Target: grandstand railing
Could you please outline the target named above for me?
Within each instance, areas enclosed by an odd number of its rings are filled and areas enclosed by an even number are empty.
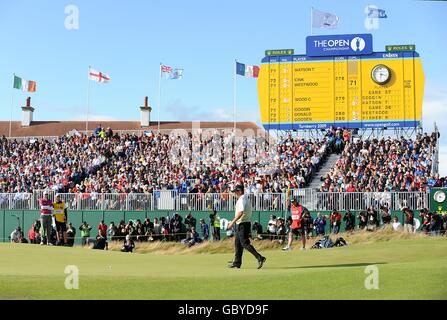
[[[156,191],[148,194],[103,194],[95,193],[73,194],[60,194],[62,199],[66,204],[69,210],[100,211],[198,211],[210,211],[214,209],[218,211],[233,211],[237,200],[235,194],[213,194],[209,193],[197,194],[179,193],[175,191]],[[377,209],[381,206],[386,206],[391,210],[399,210],[405,206],[415,210],[430,207],[430,198],[428,193],[418,192],[379,192],[331,193],[321,192],[311,189],[292,190],[292,196],[299,199],[300,203],[310,210],[318,211],[349,210],[357,211],[366,210],[370,207]],[[43,195],[43,191],[32,193],[0,194],[0,210],[39,210],[39,200]],[[287,193],[248,193],[254,211],[287,211]],[[54,200],[56,192],[49,192],[50,199]]]
[[[352,193],[331,193],[315,192],[316,198],[314,200],[315,208],[312,210],[352,210],[359,211],[366,210],[369,208],[377,209],[385,206],[391,210],[400,210],[404,207],[408,207],[415,210],[425,208],[429,208],[429,194],[420,192],[378,192],[364,193],[360,192]]]

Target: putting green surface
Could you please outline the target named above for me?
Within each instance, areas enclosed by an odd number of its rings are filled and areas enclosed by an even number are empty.
[[[268,259],[263,270],[256,270],[257,264],[251,254],[245,253],[243,268],[238,270],[227,269],[226,265],[233,257],[229,254],[199,254],[185,255],[129,254],[107,251],[100,251],[78,248],[66,248],[26,245],[0,244],[0,299],[183,299],[324,299],[447,299],[447,239],[431,239],[404,240],[363,244],[334,249],[285,252],[279,250],[262,252]],[[65,267],[72,264],[79,268],[79,290],[65,290]],[[364,269],[370,265],[377,265],[379,272],[379,290],[368,290],[364,287],[367,276]]]

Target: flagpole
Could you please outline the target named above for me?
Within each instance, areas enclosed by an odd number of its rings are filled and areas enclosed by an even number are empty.
[[[90,65],[88,70],[88,74],[87,81],[88,79],[87,91],[87,111],[86,128],[86,134],[88,137],[88,130],[89,120],[90,102],[90,75],[91,67]]]
[[[11,97],[11,106],[10,115],[9,132],[9,138],[11,138],[12,134],[12,120],[13,116],[14,98],[14,85],[13,85]],[[13,79],[15,79],[15,74],[13,74]]]
[[[161,100],[161,86],[162,70],[161,72],[162,67],[162,63],[160,63],[159,72],[159,79],[158,96],[158,133],[160,133],[160,129],[161,124],[160,123],[160,118]]]
[[[237,96],[236,98],[237,92],[237,70],[236,72],[237,66],[237,60],[235,60],[235,64],[233,68],[233,110],[234,128],[234,135],[235,137],[237,126],[236,122],[237,120]]]

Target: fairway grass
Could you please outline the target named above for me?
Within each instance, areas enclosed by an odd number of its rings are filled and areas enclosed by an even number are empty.
[[[128,254],[112,251],[100,251],[78,248],[48,247],[44,246],[0,244],[0,299],[154,299],[158,300],[169,299],[272,299],[277,300],[300,299],[447,299],[447,238],[423,238],[406,240],[382,241],[374,243],[357,243],[346,247],[330,249],[286,252],[276,249],[261,252],[268,259],[263,270],[257,270],[256,260],[246,252],[244,256],[244,264],[241,270],[226,269],[226,265],[233,257],[231,253],[199,254]],[[79,290],[67,290],[64,286],[66,276],[64,270],[69,264],[79,267]],[[377,265],[379,272],[379,290],[367,290],[364,285],[366,277],[365,268],[370,265]]]

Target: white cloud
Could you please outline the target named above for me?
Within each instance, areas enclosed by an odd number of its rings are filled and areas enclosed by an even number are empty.
[[[447,145],[442,145],[441,147],[440,145],[439,156],[439,172],[441,176],[447,176]]]
[[[424,103],[423,110],[423,121],[424,129],[428,131],[433,130],[433,125],[436,121],[438,128],[447,128],[447,123],[445,119],[447,115],[447,97],[442,100],[428,100]]]
[[[179,99],[166,106],[164,111],[170,115],[170,120],[181,121],[233,121],[234,117],[233,112],[233,106],[224,107],[210,106],[206,108],[202,108],[197,106],[188,106],[184,104],[182,100]],[[260,121],[258,113],[249,112],[250,108],[238,107],[237,112],[237,121],[249,121],[259,123]]]
[[[441,135],[440,141],[439,160],[439,171],[442,176],[447,176],[447,123],[446,119],[447,113],[447,90],[445,87],[441,87],[434,84],[427,83],[426,95],[424,100],[423,111],[423,122],[424,130],[428,132],[432,132],[434,128],[433,124],[436,122],[436,124]]]

